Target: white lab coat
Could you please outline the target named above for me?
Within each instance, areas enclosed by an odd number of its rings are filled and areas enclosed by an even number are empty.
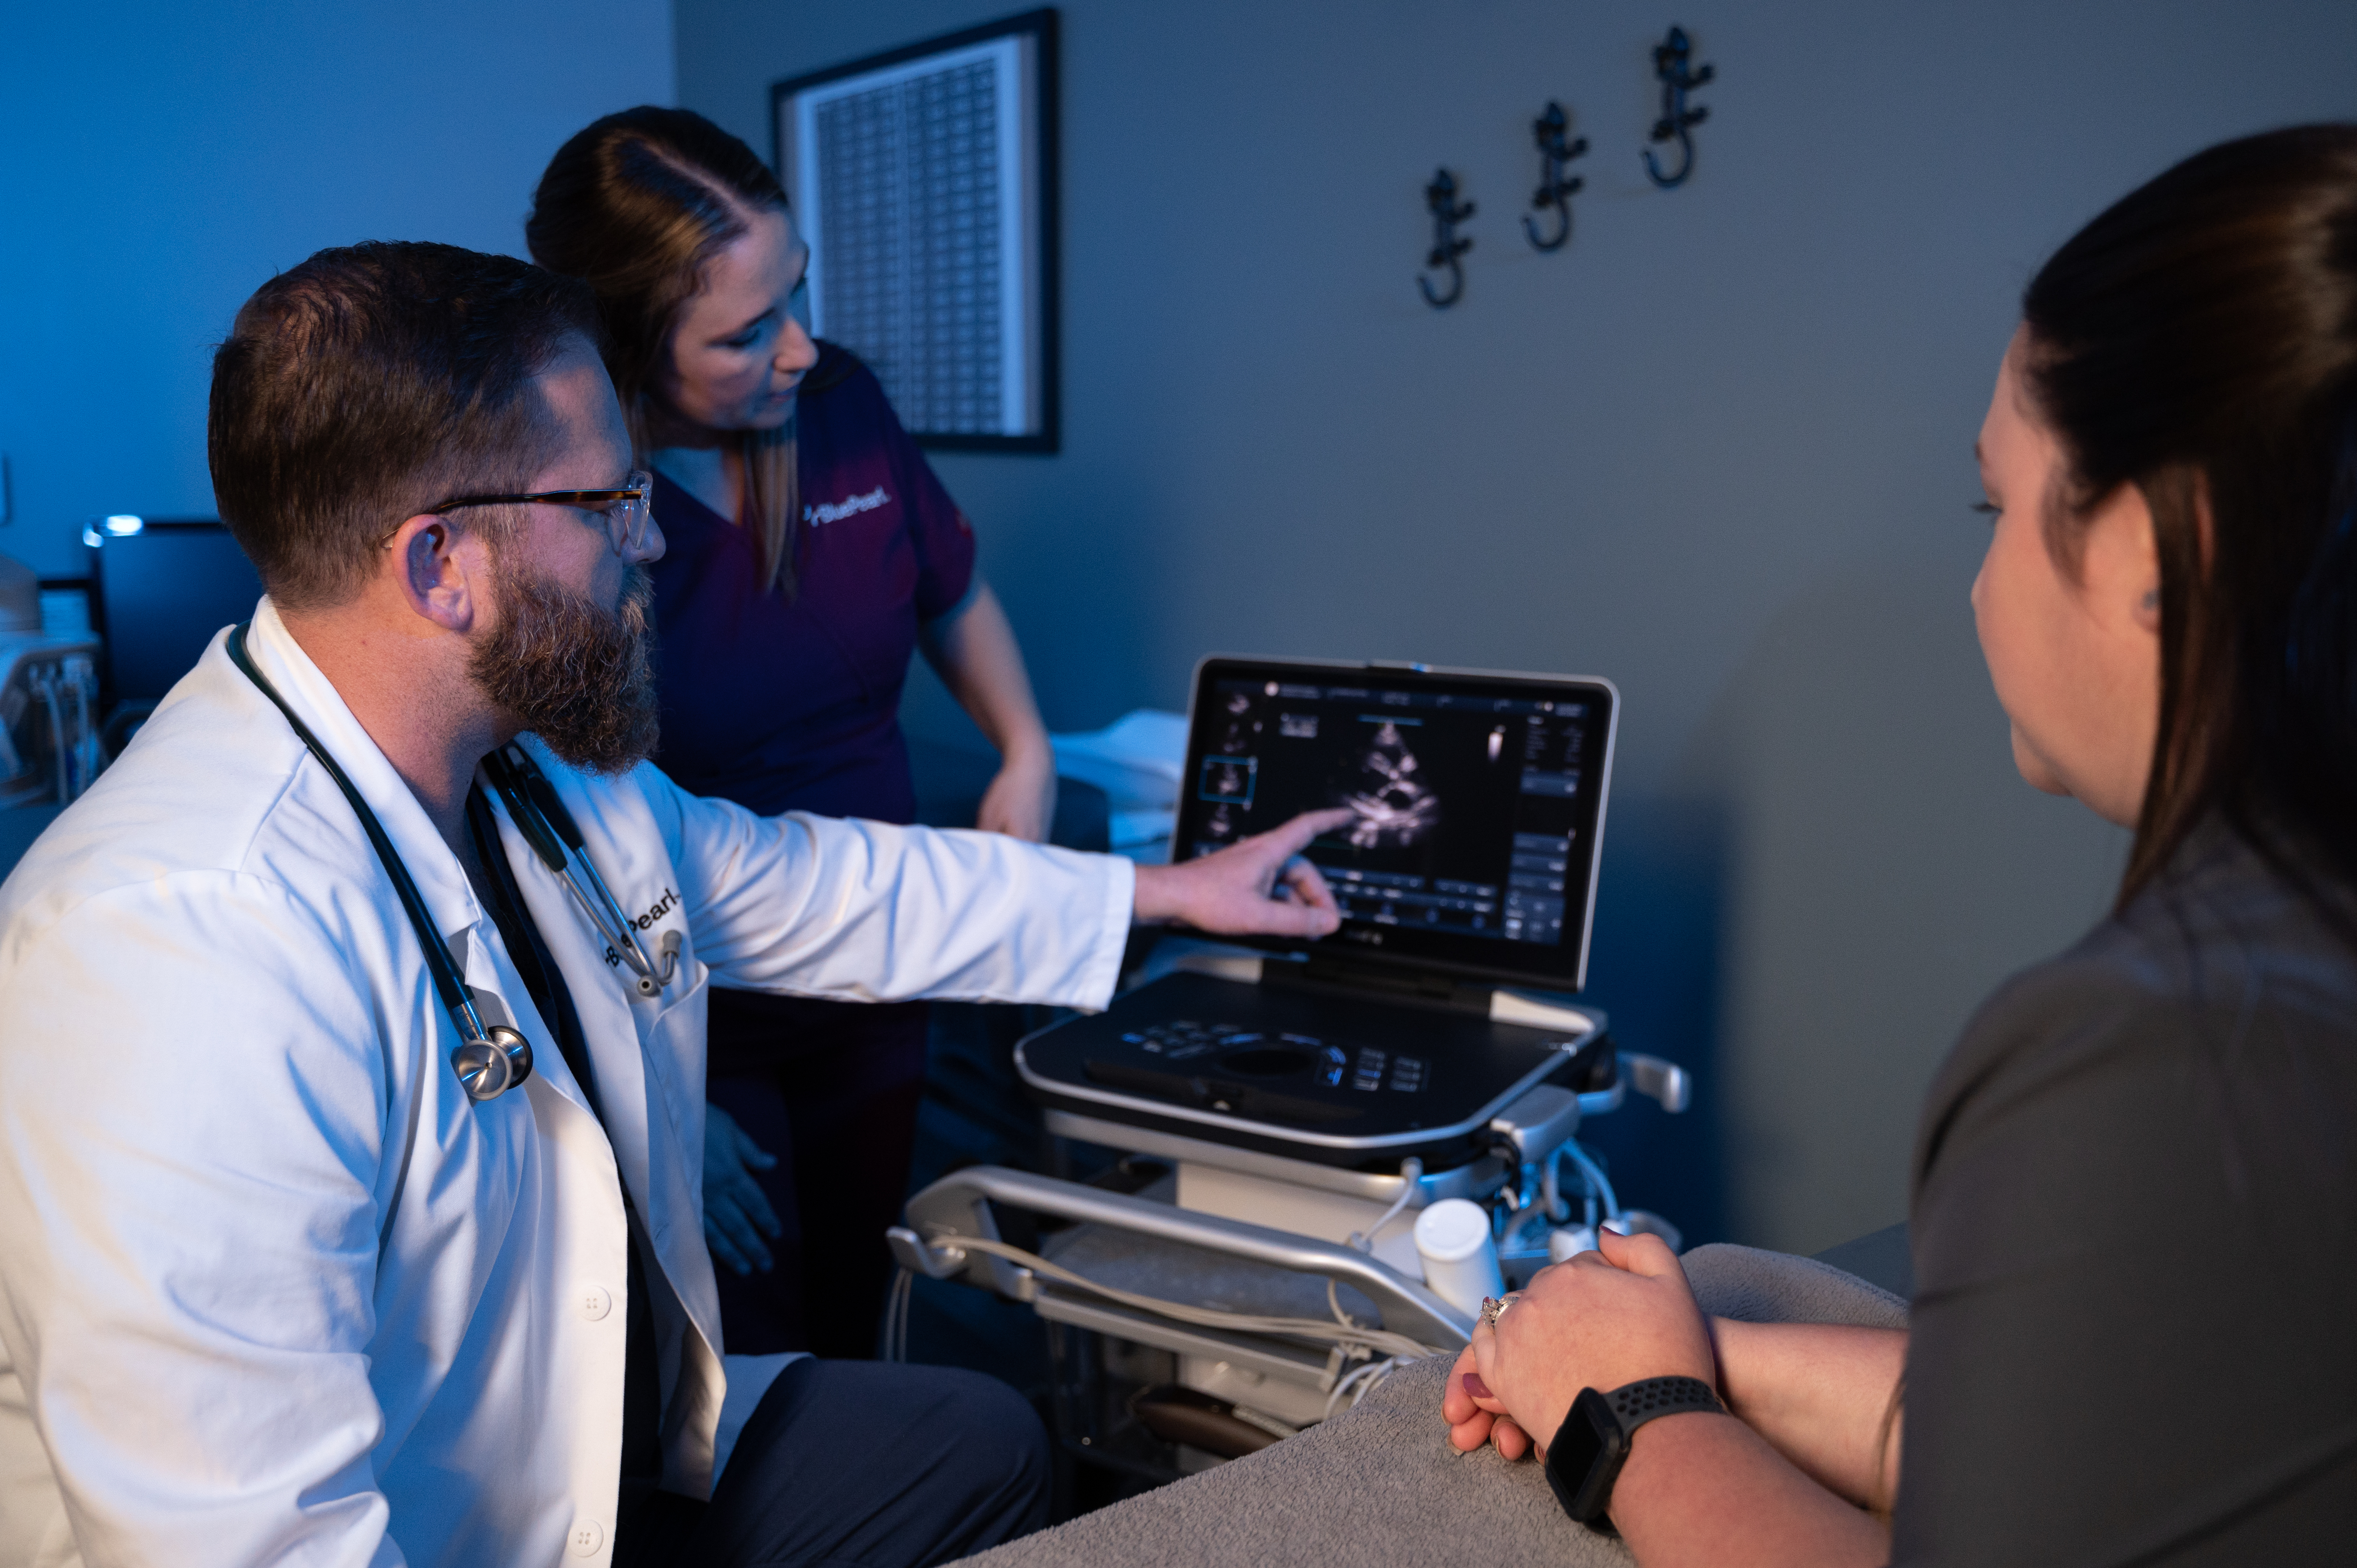
[[[94,790],[59,819],[0,890],[0,1564],[591,1564],[610,1557],[621,1434],[627,1229],[617,1172],[646,1225],[666,1401],[666,1484],[695,1496],[709,1491],[724,1377],[716,1294],[700,1224],[706,984],[844,998],[971,997],[1101,1007],[1109,998],[1131,913],[1128,864],[969,834],[753,812],[686,795],[650,765],[611,780],[573,771],[536,750],[618,899],[646,919],[645,945],[684,932],[677,976],[651,1000],[628,988],[569,897],[497,806],[509,859],[577,1005],[608,1119],[594,1118],[459,865],[408,789],[264,600],[248,639],[253,656],[379,814],[468,982],[533,1042],[536,1068],[524,1089],[475,1106],[446,1061],[457,1036],[433,989],[415,938],[346,800],[217,640]]]

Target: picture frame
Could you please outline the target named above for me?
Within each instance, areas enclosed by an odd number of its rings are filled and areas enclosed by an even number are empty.
[[[772,83],[770,97],[773,163],[812,255],[807,274],[811,331],[854,352],[876,372],[903,424],[920,446],[931,449],[1052,453],[1060,449],[1057,11],[1046,7]]]

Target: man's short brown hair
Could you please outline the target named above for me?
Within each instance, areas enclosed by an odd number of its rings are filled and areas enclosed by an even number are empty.
[[[407,518],[458,493],[522,489],[546,446],[542,405],[531,384],[574,334],[596,346],[601,330],[588,286],[514,258],[427,242],[370,242],[320,252],[256,290],[215,355],[209,415],[209,458],[220,513],[283,608],[317,607],[345,602],[361,588],[383,537]]]

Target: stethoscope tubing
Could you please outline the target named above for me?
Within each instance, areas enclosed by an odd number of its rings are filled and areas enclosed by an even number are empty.
[[[511,743],[484,758],[484,773],[508,804],[511,817],[546,866],[562,880],[603,941],[633,972],[638,991],[652,997],[669,983],[676,965],[677,933],[669,933],[660,968],[639,941],[635,924],[620,906],[587,852],[585,837],[544,775],[522,748]]]
[[[532,1047],[521,1033],[506,1024],[486,1026],[417,887],[375,813],[334,757],[253,661],[246,646],[247,622],[231,629],[226,647],[231,660],[279,710],[294,732],[344,794],[392,883],[416,937],[437,995],[462,1041],[450,1054],[451,1064],[470,1099],[481,1103],[526,1080],[533,1070]]]

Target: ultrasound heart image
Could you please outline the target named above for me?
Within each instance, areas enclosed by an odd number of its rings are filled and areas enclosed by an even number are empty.
[[[1422,780],[1420,764],[1394,724],[1384,723],[1376,729],[1372,743],[1356,756],[1356,771],[1346,777],[1337,792],[1337,802],[1356,813],[1358,819],[1347,829],[1348,843],[1361,849],[1407,847],[1422,840],[1440,821],[1440,798]]]

